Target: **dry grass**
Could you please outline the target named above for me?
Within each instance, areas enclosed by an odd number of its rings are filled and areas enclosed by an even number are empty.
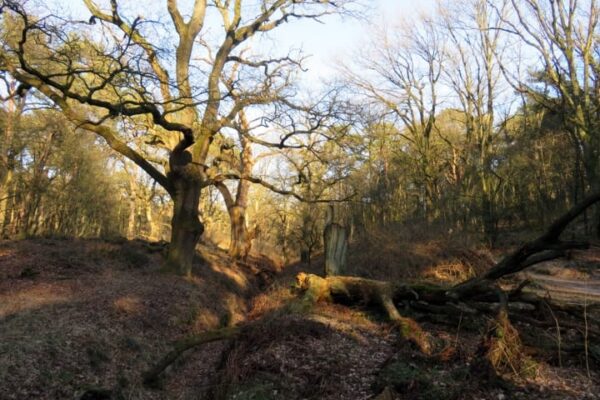
[[[538,369],[537,364],[530,357],[526,355],[518,331],[511,323],[505,310],[500,312],[496,319],[492,321],[488,327],[488,331],[484,336],[484,340],[482,344],[483,358],[489,364],[490,372],[499,376],[508,375],[518,379],[523,379],[535,377]]]

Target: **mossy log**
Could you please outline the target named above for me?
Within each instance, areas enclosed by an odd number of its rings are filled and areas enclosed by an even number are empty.
[[[394,303],[394,297],[410,297],[418,300],[418,293],[408,286],[385,282],[354,277],[335,276],[324,278],[311,274],[300,273],[297,277],[297,287],[304,292],[302,301],[307,307],[319,301],[334,301],[344,303],[359,303],[379,306],[386,314],[390,320],[398,326],[402,337],[414,344],[425,354],[430,354],[431,346],[428,336],[414,320],[401,315]]]
[[[398,325],[403,336],[426,353],[430,351],[427,336],[415,321],[400,314],[395,304],[402,304],[417,312],[452,319],[459,315],[469,316],[489,315],[497,317],[502,311],[508,319],[509,314],[519,320],[526,318],[528,322],[542,327],[554,325],[527,317],[527,315],[540,310],[541,305],[553,307],[549,300],[530,293],[523,293],[523,284],[511,291],[504,291],[492,284],[479,286],[477,291],[471,290],[470,297],[458,300],[454,297],[451,289],[427,284],[410,284],[380,281],[357,277],[344,276],[322,277],[312,274],[300,273],[297,277],[296,287],[304,293],[300,301],[304,309],[308,309],[319,301],[332,302],[349,305],[357,304],[379,306],[390,320]],[[573,312],[577,310],[581,313],[584,306],[562,304],[557,307],[563,311],[568,310]],[[586,328],[590,335],[600,337],[594,323]],[[565,328],[585,329],[584,327],[563,321]],[[505,298],[506,304],[499,300]]]
[[[600,192],[588,196],[553,223],[544,234],[532,241],[524,244],[485,273],[450,288],[426,284],[408,284],[396,282],[387,282],[347,276],[332,276],[324,278],[315,275],[302,273],[297,276],[297,287],[304,292],[299,302],[302,309],[310,308],[319,301],[333,301],[346,304],[371,304],[380,307],[392,322],[398,326],[403,337],[414,344],[424,353],[431,354],[431,345],[427,333],[412,319],[401,315],[395,304],[402,302],[417,310],[437,315],[496,313],[496,324],[487,337],[498,346],[487,346],[487,359],[495,365],[503,361],[494,359],[500,349],[506,354],[507,345],[512,344],[519,351],[520,341],[509,321],[509,311],[514,310],[531,312],[531,305],[539,309],[539,305],[548,301],[530,293],[523,293],[525,282],[508,292],[502,291],[495,282],[499,279],[521,271],[536,264],[564,256],[567,249],[580,249],[589,247],[589,243],[560,241],[560,236],[569,224],[591,206],[600,201]],[[236,338],[248,325],[241,327],[223,328],[187,338],[175,343],[174,348],[154,366],[143,374],[144,384],[150,384],[156,382],[165,369],[187,350],[205,343]],[[581,307],[563,305],[561,310],[570,312]],[[586,326],[585,331],[594,335],[599,331],[592,326]],[[499,340],[506,337],[506,332],[511,332],[512,341]],[[530,322],[541,322],[529,318]]]

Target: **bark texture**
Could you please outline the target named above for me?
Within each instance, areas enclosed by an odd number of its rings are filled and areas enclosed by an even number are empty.
[[[191,275],[196,246],[205,228],[198,217],[198,208],[201,188],[199,183],[188,180],[180,179],[176,184],[175,194],[173,196],[173,203],[172,232],[167,261],[167,269],[183,276],[187,276]]]
[[[325,256],[325,276],[343,275],[345,271],[347,254],[348,240],[348,233],[346,228],[336,223],[330,223],[325,227],[324,234]]]
[[[311,274],[300,273],[297,277],[297,287],[304,292],[302,300],[304,306],[308,308],[320,301],[333,301],[347,303],[371,304],[379,307],[385,312],[390,321],[397,325],[403,338],[414,344],[425,354],[430,354],[431,346],[428,336],[414,320],[401,315],[394,303],[394,297],[407,297],[418,298],[418,294],[409,287],[404,285],[353,277],[333,276],[324,278]]]

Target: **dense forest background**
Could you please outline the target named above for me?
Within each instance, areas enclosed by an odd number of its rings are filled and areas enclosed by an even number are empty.
[[[137,399],[376,399],[597,399],[600,375],[600,6],[596,0],[439,0],[421,12],[397,17],[378,15],[368,0],[169,0],[145,2],[125,0],[0,0],[0,400],[76,398],[84,400]],[[315,25],[334,21],[345,36],[344,26],[365,29],[352,49],[319,70],[300,46]],[[341,37],[318,37],[331,45]]]
[[[240,109],[217,134],[208,161],[230,174],[206,184],[198,209],[205,227],[204,240],[228,247],[230,241],[254,242],[254,248],[288,260],[320,250],[326,202],[343,200],[340,213],[356,235],[406,224],[440,228],[440,234],[460,235],[466,233],[493,246],[502,232],[540,228],[599,185],[599,110],[598,6],[592,1],[477,1],[440,3],[433,13],[388,26],[373,26],[371,36],[338,65],[339,78],[321,83],[323,95],[301,98],[302,85],[296,82],[302,59],[291,52],[283,59],[273,60],[273,71],[242,61],[222,72],[221,88],[231,85],[230,98],[261,90],[277,95],[265,108],[263,99]],[[105,141],[68,117],[37,90],[16,80],[8,63],[17,63],[15,45],[24,21],[3,2],[3,97],[0,124],[0,234],[4,239],[38,236],[99,237],[121,236],[169,241],[172,210],[168,193],[125,155],[110,150]],[[159,168],[162,138],[144,118],[124,115],[108,121],[127,144]],[[73,77],[87,79],[74,68],[86,53],[96,51],[94,40],[75,28],[52,43],[36,37],[33,45],[57,52],[52,66],[32,59],[39,69],[60,68],[61,60],[70,59]],[[586,232],[599,231],[598,212],[583,217]],[[246,243],[231,251],[246,252]]]

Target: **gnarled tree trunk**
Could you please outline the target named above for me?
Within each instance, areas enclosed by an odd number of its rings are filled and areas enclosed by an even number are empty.
[[[229,255],[234,259],[245,259],[248,255],[250,248],[250,238],[246,224],[246,220],[245,216],[246,212],[245,208],[235,205],[229,211],[231,226],[230,238]]]
[[[241,178],[237,184],[237,190],[234,198],[228,187],[222,182],[215,183],[222,195],[230,217],[230,236],[229,255],[234,259],[246,259],[251,249],[253,234],[250,234],[247,227],[246,215],[250,182]],[[239,115],[238,135],[241,146],[241,150],[238,167],[242,176],[251,175],[254,163],[252,151],[249,141],[245,137],[250,128],[244,112],[242,111]],[[230,164],[236,164],[237,161],[230,160]]]
[[[198,213],[199,200],[201,191],[201,186],[199,182],[178,177],[174,184],[175,190],[173,196],[173,210],[171,238],[168,255],[167,264],[168,269],[180,275],[187,276],[191,275],[192,268],[195,252],[195,248],[204,230],[204,227],[199,218]]]

